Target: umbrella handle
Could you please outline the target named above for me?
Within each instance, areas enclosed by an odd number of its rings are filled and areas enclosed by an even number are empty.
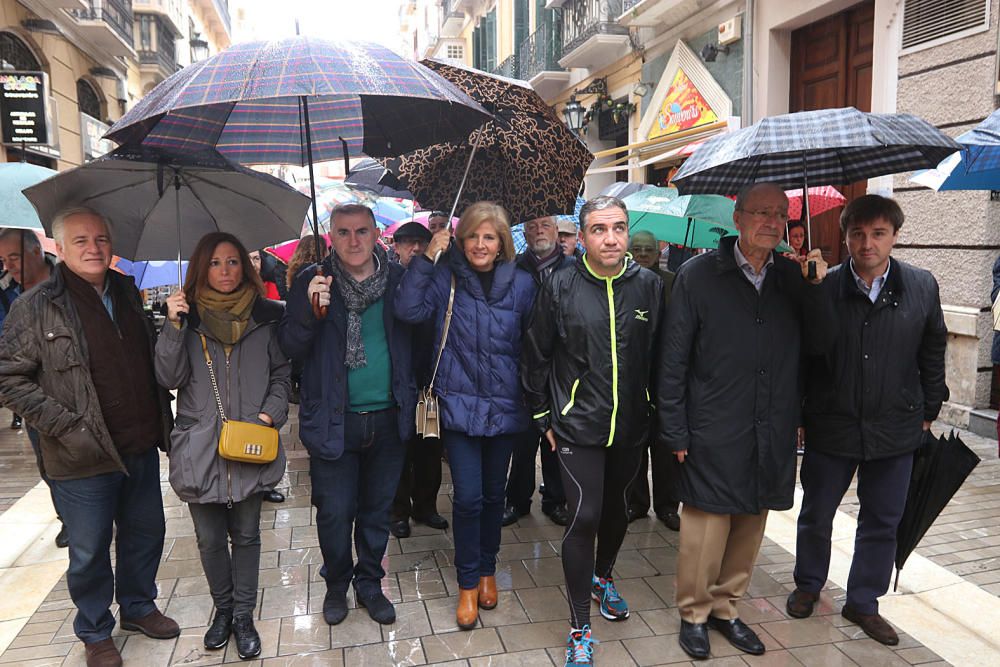
[[[324,320],[327,316],[328,310],[328,306],[321,306],[319,303],[319,293],[314,293],[312,297],[312,309],[314,316],[317,320]],[[322,267],[318,265],[316,275],[320,276],[324,275]]]

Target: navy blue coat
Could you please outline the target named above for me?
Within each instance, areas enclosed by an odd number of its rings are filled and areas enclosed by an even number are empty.
[[[493,282],[489,295],[484,295],[481,282],[461,251],[451,250],[436,266],[422,256],[413,259],[400,285],[397,301],[397,317],[415,324],[430,319],[435,323],[434,350],[432,354],[436,357],[449,295],[451,276],[456,276],[456,293],[449,336],[442,356],[434,388],[439,400],[443,428],[476,437],[489,437],[528,431],[530,424],[521,386],[519,370],[522,337],[528,325],[536,291],[533,279],[527,272],[518,270],[513,262],[499,262],[494,270]]]
[[[993,286],[991,292],[991,304],[995,301],[1000,293],[1000,257],[999,255],[993,266],[992,272],[993,280]],[[1000,332],[994,332],[993,337],[991,351],[991,360],[993,365],[1000,365]]]
[[[308,284],[315,274],[314,266],[300,272],[289,291],[285,312],[278,329],[278,343],[288,358],[304,363],[300,389],[300,438],[310,455],[323,459],[337,460],[344,452],[344,417],[349,405],[346,359],[347,311],[338,289],[332,288],[330,307],[326,318],[321,322],[314,318],[307,294]],[[411,364],[412,334],[410,325],[397,320],[396,288],[405,269],[390,261],[388,282],[384,296],[384,321],[392,369],[392,392],[399,408],[398,419],[399,436],[404,441],[413,436],[415,420],[416,388]],[[332,275],[330,258],[324,262],[324,275]]]

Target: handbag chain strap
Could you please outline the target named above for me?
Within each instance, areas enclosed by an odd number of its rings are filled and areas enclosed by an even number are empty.
[[[212,360],[207,348],[207,341],[204,334],[199,334],[206,363],[208,370],[217,406],[220,416],[223,422],[227,421],[220,394]]]
[[[438,369],[450,328],[450,324],[452,317],[456,288],[456,282],[453,274],[451,280],[448,304],[442,330],[442,336],[434,368],[428,390],[432,392]]]

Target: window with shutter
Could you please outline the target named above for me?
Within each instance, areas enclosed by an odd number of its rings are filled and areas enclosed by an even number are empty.
[[[989,29],[989,0],[906,0],[903,17],[902,48],[904,52],[925,48]]]

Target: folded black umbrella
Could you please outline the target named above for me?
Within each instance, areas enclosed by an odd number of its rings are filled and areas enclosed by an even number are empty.
[[[897,530],[897,545],[895,561],[897,572],[894,590],[898,587],[899,573],[911,553],[981,459],[952,431],[949,436],[935,437],[926,431],[922,446],[916,451],[904,513]]]

